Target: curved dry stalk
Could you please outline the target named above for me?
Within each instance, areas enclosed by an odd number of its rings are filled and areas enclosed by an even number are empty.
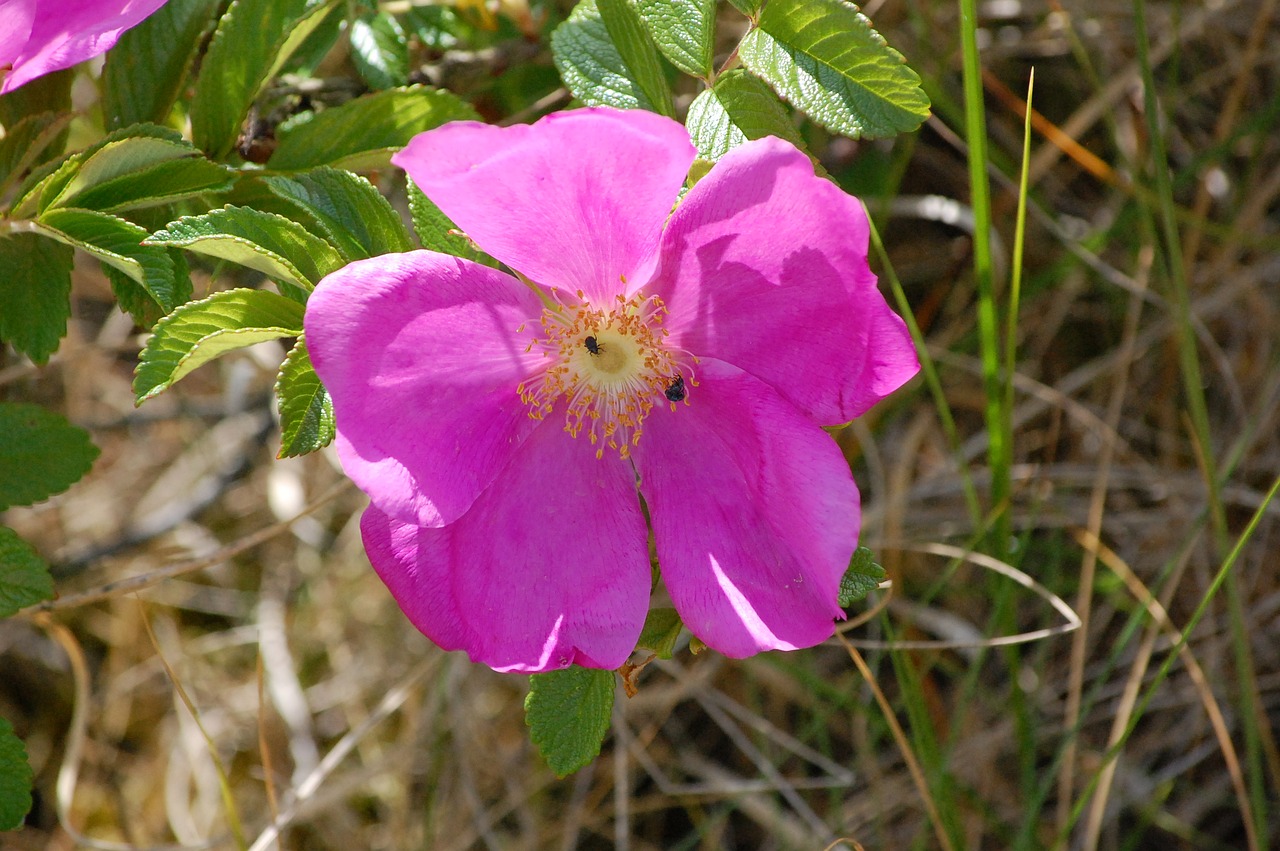
[[[954,851],[954,847],[942,824],[941,818],[925,778],[904,731],[898,721],[892,707],[876,682],[873,674],[856,648],[842,635],[837,634],[837,638],[843,644],[862,677],[872,691],[875,698],[892,733],[923,803],[941,847],[946,851]]]
[[[958,640],[919,640],[885,641],[866,639],[850,639],[837,631],[837,638],[849,648],[893,650],[947,650],[991,648],[1027,643],[1074,631],[1081,626],[1081,620],[1066,602],[1025,573],[993,557],[947,544],[934,543],[918,545],[904,545],[902,549],[966,561],[993,571],[1012,580],[1048,602],[1064,618],[1065,624],[1011,635],[972,641]]]
[[[1145,671],[1157,637],[1162,630],[1176,641],[1181,634],[1160,602],[1125,562],[1088,530],[1076,530],[1074,535],[1078,543],[1120,578],[1130,592],[1144,607],[1155,623],[1142,645],[1131,676],[1126,686],[1108,741],[1108,749],[1116,745],[1127,729]],[[1240,763],[1221,709],[1204,672],[1187,643],[1179,645],[1179,654],[1208,717],[1232,783],[1250,851],[1258,851],[1261,847],[1255,828],[1251,804]],[[1099,839],[1106,800],[1118,762],[1111,759],[1102,770],[1102,777],[1095,791],[1086,823],[1085,848],[1096,848]]]

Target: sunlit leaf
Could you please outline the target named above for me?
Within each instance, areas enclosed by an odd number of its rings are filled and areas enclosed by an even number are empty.
[[[196,49],[203,35],[213,25],[213,14],[220,0],[170,0],[139,24],[125,31],[113,50],[108,52],[103,71],[103,110],[109,128],[117,128],[141,122],[164,122],[178,96],[195,57]]]
[[[769,83],[783,98],[832,131],[854,137],[884,137],[915,130],[928,115],[929,101],[922,89],[920,78],[871,26],[870,21],[852,5],[838,0],[769,0],[761,14],[758,27],[747,34],[739,45],[739,56],[746,67]]]
[[[843,608],[863,599],[878,587],[887,575],[883,567],[876,563],[872,551],[864,547],[860,547],[855,550],[850,564],[841,580],[837,604]]]
[[[163,391],[198,367],[230,351],[268,340],[301,335],[304,308],[296,302],[270,291],[245,289],[235,289],[216,293],[207,298],[184,305],[157,323],[142,353],[135,374],[133,387],[138,405]]]
[[[312,452],[329,444],[335,436],[334,414],[330,398],[313,367],[305,343],[305,338],[299,338],[282,364],[275,387],[281,419],[281,447],[277,457],[292,457]]]
[[[167,311],[179,304],[173,260],[164,249],[142,243],[148,234],[146,230],[121,218],[91,210],[55,208],[43,213],[35,225],[40,232],[87,252],[131,278],[144,288],[151,297]]]
[[[690,136],[701,157],[714,162],[730,150],[746,141],[772,135],[787,140],[803,150],[804,144],[785,107],[766,84],[742,69],[735,69],[718,78],[713,88],[705,90],[690,105],[686,121]]]
[[[326,241],[337,249],[347,261],[412,250],[413,246],[408,232],[400,216],[382,194],[364,178],[348,171],[326,167],[321,167],[297,174],[267,176],[262,180],[274,194],[295,203],[317,222]]]
[[[645,109],[659,112],[659,107],[651,101],[622,56],[607,27],[594,0],[581,0],[567,19],[556,28],[551,37],[553,58],[565,84],[578,99],[590,106],[610,106],[621,109]]]
[[[325,12],[338,0],[234,0],[223,15],[202,62],[191,106],[192,133],[195,144],[218,160],[230,153],[240,133],[242,122],[259,93],[292,53],[325,18]]]
[[[169,224],[149,237],[148,244],[178,247],[201,254],[233,262],[308,291],[326,275],[346,264],[337,250],[296,222],[282,216],[241,207],[228,207],[199,216],[185,217]]]
[[[526,720],[532,741],[557,776],[564,777],[590,763],[599,753],[604,737],[608,730],[614,698],[614,672],[573,666],[566,669],[530,676],[530,692],[525,701]]]
[[[423,86],[411,86],[374,93],[319,112],[299,114],[277,129],[278,144],[268,163],[270,168],[278,170],[296,170],[326,165],[358,171],[387,166],[392,154],[404,146],[417,134],[453,120],[478,119],[474,109],[452,93]]]
[[[709,79],[713,71],[713,55],[716,0],[638,0],[637,9],[641,19],[662,54],[678,68],[691,75]]]

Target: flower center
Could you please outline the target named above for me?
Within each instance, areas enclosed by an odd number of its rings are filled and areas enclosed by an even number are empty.
[[[593,307],[585,302],[580,292],[578,305],[558,305],[544,309],[541,319],[542,335],[529,345],[544,350],[552,364],[540,377],[523,383],[517,388],[532,418],[540,420],[552,412],[562,396],[567,402],[565,430],[575,437],[585,431],[599,459],[607,446],[627,459],[631,448],[639,443],[643,421],[655,404],[667,401],[672,405],[685,399],[686,385],[697,383],[682,374],[680,361],[697,362],[681,350],[665,346],[666,330],[661,327],[666,311],[660,298],[637,293],[628,299],[620,295],[612,309]]]

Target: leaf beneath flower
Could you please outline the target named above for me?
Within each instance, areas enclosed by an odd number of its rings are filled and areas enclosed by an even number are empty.
[[[608,730],[614,698],[614,672],[573,666],[566,669],[530,676],[530,692],[525,701],[526,719],[532,741],[557,776],[564,777],[590,763],[599,753],[604,737]]]

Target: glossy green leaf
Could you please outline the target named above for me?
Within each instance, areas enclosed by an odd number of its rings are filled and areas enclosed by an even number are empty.
[[[337,0],[234,0],[220,21],[201,66],[191,107],[192,134],[196,145],[215,159],[221,159],[231,152],[241,131],[241,124],[259,93],[293,52],[324,19],[329,8]]]
[[[0,831],[14,830],[22,826],[26,815],[30,811],[32,804],[31,792],[34,776],[22,742],[16,735],[11,724],[4,718],[0,716]]]
[[[38,363],[45,363],[58,346],[67,329],[73,260],[72,248],[35,234],[14,234],[0,237],[0,325],[0,342],[6,342]]]
[[[602,17],[595,0],[581,0],[567,19],[556,28],[551,37],[553,59],[565,84],[577,99],[590,106],[610,106],[621,109],[662,110],[648,96],[623,57]]]
[[[599,753],[604,737],[608,730],[615,693],[614,672],[573,666],[562,670],[531,675],[530,690],[525,701],[526,720],[532,741],[557,776],[564,777],[590,763]]]
[[[757,78],[741,69],[735,69],[720,77],[713,88],[705,90],[690,105],[686,121],[690,136],[701,157],[714,162],[730,150],[746,141],[772,135],[787,140],[803,150],[803,140],[784,106],[770,88]]]
[[[432,250],[470,260],[496,268],[499,263],[478,249],[456,226],[410,179],[407,183],[409,207],[414,228],[423,247]]]
[[[277,131],[278,145],[267,165],[276,170],[306,169],[324,164],[355,171],[386,167],[393,153],[404,147],[414,135],[450,121],[479,118],[473,108],[449,92],[425,86],[410,86],[371,94],[319,112],[301,114],[282,125]]]
[[[300,338],[283,361],[275,387],[281,419],[281,447],[277,457],[291,457],[313,452],[329,444],[335,436],[334,414],[330,398],[313,367],[305,343],[305,338]]]
[[[10,185],[17,182],[25,172],[39,162],[39,158],[68,126],[74,116],[70,113],[41,112],[23,118],[13,126],[6,129],[5,137],[0,140],[0,197],[4,197]]]
[[[142,285],[110,265],[103,263],[102,268],[110,283],[119,308],[130,315],[139,326],[149,329],[170,310],[159,304]],[[173,265],[173,299],[175,306],[191,300],[193,290],[189,267],[181,250],[171,248],[166,250]]]
[[[197,253],[233,262],[308,291],[324,276],[345,264],[338,251],[298,223],[282,216],[241,207],[228,207],[198,216],[183,217],[148,237],[148,244],[178,247]]]
[[[0,512],[14,505],[29,505],[64,491],[88,472],[99,451],[92,443],[87,432],[69,423],[60,415],[33,404],[0,402]]]
[[[180,134],[170,129],[146,124],[133,126],[109,134],[84,150],[70,155],[59,161],[45,164],[30,175],[23,183],[11,208],[11,218],[32,218],[51,205],[78,174],[82,165],[99,150],[125,139],[158,139],[181,145],[182,139]]]
[[[874,555],[868,548],[860,547],[855,550],[850,565],[841,579],[837,604],[843,608],[863,599],[878,587],[887,575],[883,567],[874,562]]]
[[[715,0],[638,0],[637,10],[643,23],[661,52],[673,65],[688,74],[707,79],[713,74],[713,57],[716,5]]]
[[[684,624],[674,608],[661,607],[649,610],[636,646],[651,650],[661,659],[671,659]]]
[[[160,247],[143,244],[148,235],[147,230],[121,218],[90,210],[56,208],[43,213],[35,225],[39,232],[87,252],[125,274],[141,285],[154,300],[166,310],[172,310],[179,302],[172,258]]]
[[[125,175],[87,190],[76,199],[76,206],[107,212],[116,212],[152,207],[210,193],[219,193],[228,190],[237,178],[237,171],[202,158],[189,157],[157,164],[132,174]]]
[[[158,205],[207,192],[221,191],[230,187],[237,174],[234,170],[203,158],[197,149],[181,140],[141,136],[120,139],[98,149],[79,162],[79,166],[53,198],[42,198],[41,211],[59,207],[77,207],[107,212]]]
[[[108,52],[103,72],[103,108],[108,128],[118,128],[141,122],[164,123],[178,96],[192,65],[201,38],[213,24],[213,14],[220,0],[169,0],[163,6],[139,24],[125,31],[115,47]]]
[[[407,35],[394,16],[384,12],[361,15],[350,23],[349,38],[353,61],[361,77],[374,89],[387,89],[408,84],[410,60]]]
[[[348,171],[325,167],[290,175],[267,176],[262,180],[273,193],[296,204],[317,222],[326,241],[337,249],[346,261],[411,250],[414,246],[400,216],[375,187],[365,179]]]
[[[26,607],[54,598],[54,586],[48,566],[35,550],[13,530],[0,525],[0,618],[9,617]],[[3,817],[0,815],[0,829],[8,829],[3,827]]]
[[[133,387],[138,404],[162,392],[195,369],[227,352],[268,340],[301,335],[304,309],[296,302],[270,291],[242,288],[218,292],[204,299],[184,305],[157,323],[142,353],[135,374]]]
[[[920,78],[871,26],[869,20],[852,5],[838,0],[770,0],[761,14],[758,27],[747,34],[739,45],[739,56],[746,67],[769,83],[779,95],[827,129],[853,137],[884,137],[915,130],[929,114],[929,100],[922,89]]]
[[[598,11],[609,35],[631,77],[635,80],[648,101],[662,114],[675,117],[671,91],[653,38],[643,24],[631,0],[595,0]]]

